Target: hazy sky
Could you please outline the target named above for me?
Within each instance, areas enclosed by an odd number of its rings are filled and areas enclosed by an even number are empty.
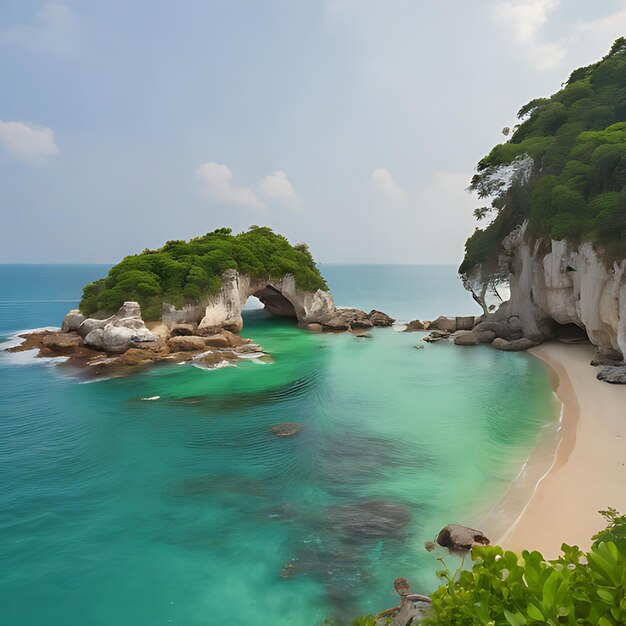
[[[514,124],[516,111],[529,100],[555,92],[573,68],[599,60],[617,36],[626,35],[626,0],[531,0],[490,1],[446,0],[75,0],[55,3],[27,0],[0,0],[0,262],[113,262],[130,253],[225,226],[241,231],[252,224],[269,225],[295,242],[307,241],[320,262],[459,263],[465,239],[475,227],[471,212],[479,203],[465,192],[477,161],[501,138],[501,127]]]

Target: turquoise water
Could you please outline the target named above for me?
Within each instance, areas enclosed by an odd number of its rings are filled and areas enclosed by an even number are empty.
[[[381,609],[394,604],[393,578],[409,577],[415,590],[428,592],[435,584],[436,560],[422,548],[446,522],[476,523],[522,466],[544,426],[553,422],[550,386],[541,366],[529,355],[501,353],[486,347],[459,348],[442,342],[416,350],[421,335],[378,329],[362,340],[350,335],[313,335],[257,310],[246,313],[244,335],[252,337],[273,355],[273,364],[241,363],[239,367],[208,371],[185,365],[159,366],[134,376],[86,384],[70,376],[63,366],[21,355],[0,356],[0,623],[14,626],[254,625],[305,626],[318,624],[322,619]],[[401,319],[474,311],[451,268],[408,266],[323,266],[338,303],[379,308]],[[79,297],[81,285],[107,271],[104,266],[0,266],[0,338],[24,328],[57,324]],[[282,440],[271,435],[271,425],[288,420],[305,426],[298,436]]]

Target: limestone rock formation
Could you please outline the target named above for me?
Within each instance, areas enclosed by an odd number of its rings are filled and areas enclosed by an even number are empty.
[[[626,259],[608,264],[590,243],[573,244],[566,241],[551,241],[549,251],[542,250],[537,244],[531,246],[525,237],[526,223],[508,235],[504,242],[506,256],[502,260],[510,273],[511,298],[477,327],[482,330],[492,330],[499,337],[510,340],[524,337],[537,343],[553,335],[559,325],[574,324],[584,330],[592,343],[597,346],[600,353],[626,355]]]
[[[207,330],[214,332],[224,329],[234,332],[240,332],[243,326],[243,319],[241,313],[246,302],[252,296],[258,298],[269,312],[276,315],[295,317],[300,326],[312,330],[343,331],[391,325],[394,320],[382,312],[372,311],[369,315],[359,309],[347,308],[336,308],[331,293],[319,289],[315,291],[304,291],[297,288],[294,277],[288,274],[280,279],[254,279],[231,268],[222,274],[222,284],[219,294],[208,296],[202,304],[185,306],[179,309],[170,304],[163,304],[163,323],[171,329],[173,334],[178,334],[178,329],[187,325],[200,332]]]
[[[129,301],[124,303],[115,315],[103,320],[87,318],[76,328],[78,334],[84,338],[85,345],[100,350],[113,353],[121,353],[142,343],[156,341],[157,337],[150,332],[141,318],[141,310],[138,303]]]

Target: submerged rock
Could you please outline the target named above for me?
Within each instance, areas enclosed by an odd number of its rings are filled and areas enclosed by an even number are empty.
[[[283,424],[278,424],[271,427],[272,433],[278,437],[290,437],[295,435],[303,429],[303,425],[296,423],[281,423]]]
[[[329,509],[326,519],[328,524],[332,525],[337,531],[353,539],[373,539],[394,538],[408,525],[411,519],[411,514],[404,506],[387,500],[378,499],[361,502],[354,504],[337,506]]]
[[[453,524],[449,524],[442,529],[437,536],[436,541],[439,545],[454,551],[467,551],[476,545],[489,545],[490,541],[481,531],[460,525]]]

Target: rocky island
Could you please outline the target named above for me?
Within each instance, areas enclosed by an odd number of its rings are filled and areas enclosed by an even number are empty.
[[[359,309],[337,307],[306,244],[291,245],[287,239],[267,228],[255,226],[235,236],[230,229],[222,228],[189,241],[169,241],[161,248],[126,257],[111,269],[106,277],[85,286],[79,308],[71,310],[64,319],[60,331],[41,331],[20,335],[24,342],[8,351],[39,349],[40,356],[68,356],[71,365],[86,366],[91,373],[133,370],[136,366],[160,362],[181,362],[193,360],[200,366],[214,368],[240,358],[260,358],[266,356],[261,347],[238,334],[243,328],[242,310],[247,300],[253,295],[271,314],[295,318],[301,328],[318,332],[362,331],[377,326],[390,326],[395,320],[377,310],[366,313]]]

